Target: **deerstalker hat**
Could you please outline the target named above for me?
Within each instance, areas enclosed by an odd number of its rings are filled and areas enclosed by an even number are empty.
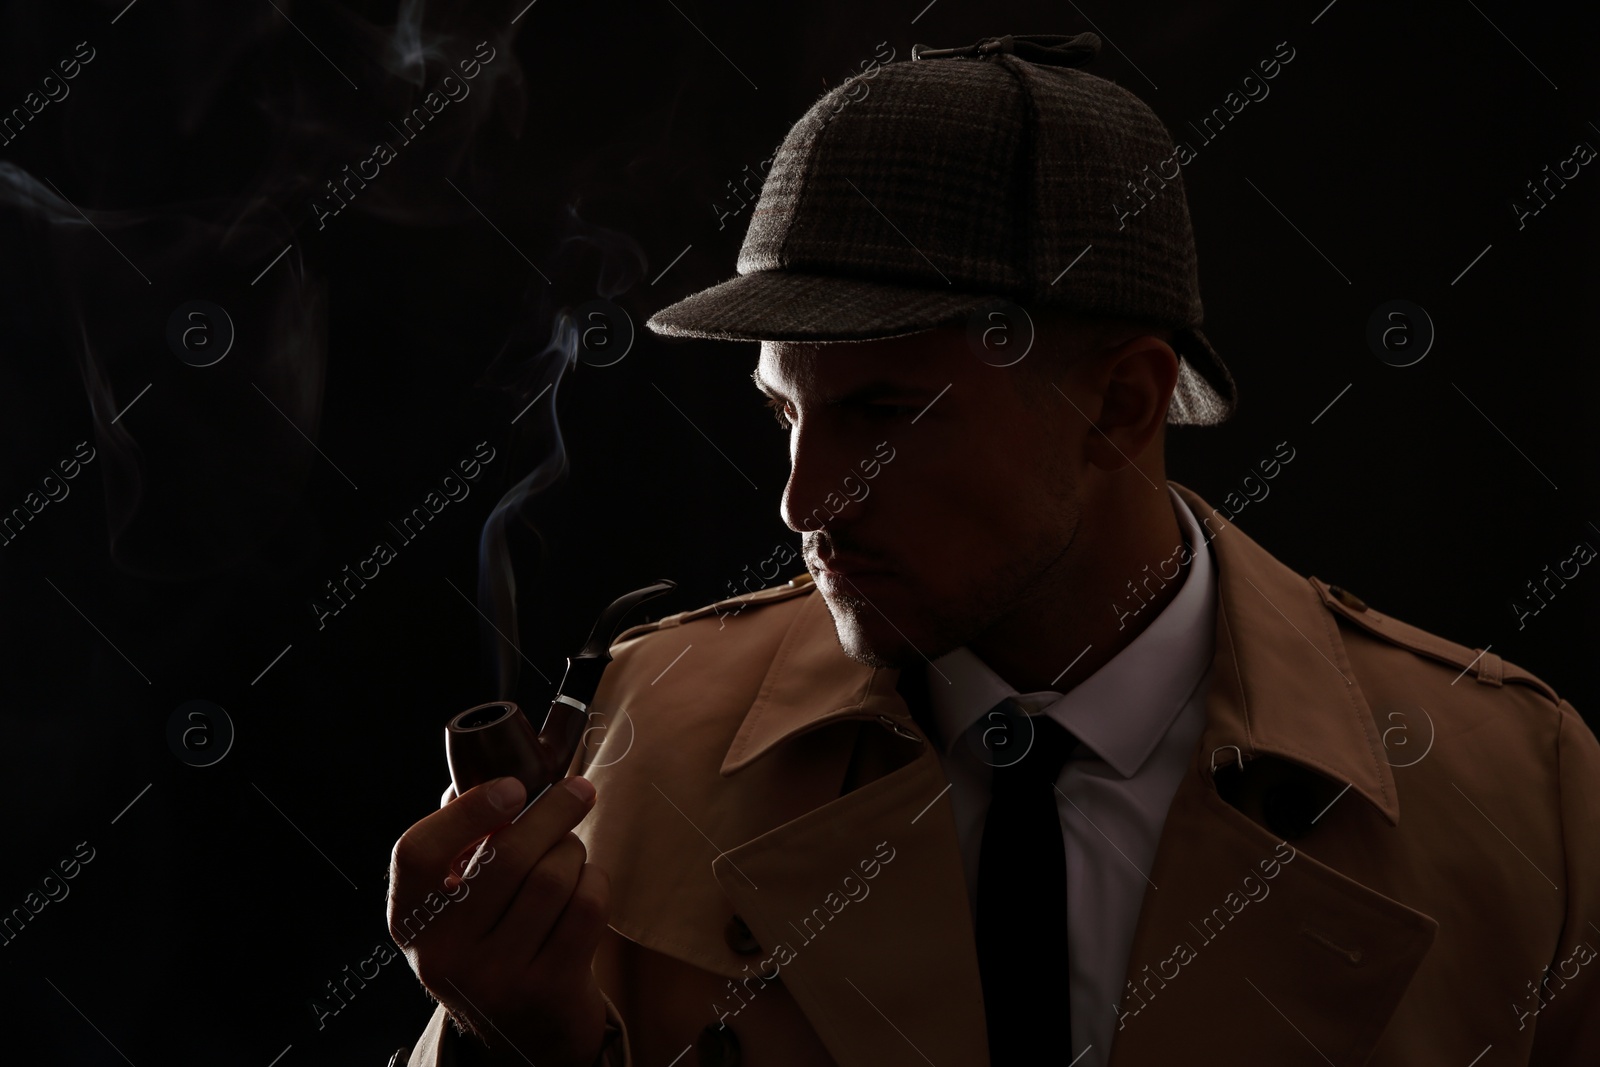
[[[1075,69],[1098,54],[1100,38],[1085,34],[990,37],[964,49],[913,49],[912,58],[859,73],[821,97],[793,127],[775,153],[737,259],[737,276],[659,310],[646,325],[662,335],[732,340],[841,341],[895,337],[955,322],[998,302],[1144,320],[1172,329],[1181,372],[1166,417],[1173,424],[1216,424],[1231,416],[1238,402],[1235,382],[1205,336],[1192,231],[1174,142],[1147,104],[1113,82]]]

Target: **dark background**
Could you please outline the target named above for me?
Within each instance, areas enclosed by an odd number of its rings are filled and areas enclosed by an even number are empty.
[[[747,379],[757,346],[662,342],[641,329],[653,310],[731,274],[749,210],[717,224],[729,192],[821,93],[887,49],[966,44],[988,34],[1098,30],[1110,41],[1092,70],[1139,92],[1178,135],[1287,40],[1294,59],[1183,173],[1195,226],[1209,335],[1241,384],[1242,408],[1230,424],[1170,434],[1169,475],[1218,505],[1283,440],[1297,456],[1236,521],[1291,568],[1349,587],[1378,609],[1533,670],[1596,722],[1599,580],[1588,567],[1520,630],[1510,601],[1582,540],[1600,548],[1593,433],[1597,161],[1518,229],[1512,199],[1581,140],[1600,148],[1592,26],[1557,5],[1474,3],[1011,3],[571,3],[462,4],[112,2],[8,5],[0,19],[0,109],[16,108],[85,39],[96,57],[0,151],[0,510],[15,507],[84,440],[98,456],[0,552],[0,717],[6,806],[0,912],[9,912],[82,841],[96,856],[0,953],[7,1054],[32,1045],[28,1063],[379,1064],[420,1033],[431,1003],[398,959],[320,1028],[308,1002],[382,943],[388,851],[449,781],[439,742],[448,715],[501,694],[493,635],[477,612],[480,532],[504,493],[525,656],[516,696],[536,704],[605,601],[661,575],[683,586],[658,612],[704,604],[794,536],[778,520],[784,443]],[[344,210],[319,228],[310,202],[377,140],[482,39],[499,54]],[[642,335],[615,366],[576,362],[558,314],[602,294],[626,309]],[[1439,335],[1423,362],[1399,369],[1377,359],[1363,337],[1372,309],[1398,297],[1425,307]],[[203,769],[181,763],[166,741],[169,716],[192,698],[223,706],[238,733],[225,760]],[[195,298],[224,306],[238,334],[224,361],[187,366],[165,340],[173,309]],[[481,480],[404,547],[386,530],[482,440],[498,451]],[[310,601],[384,537],[399,555],[320,630]],[[517,503],[529,475],[554,487]]]

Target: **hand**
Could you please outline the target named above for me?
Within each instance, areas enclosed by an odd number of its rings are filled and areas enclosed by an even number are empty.
[[[592,961],[609,913],[609,878],[602,869],[586,862],[586,847],[570,830],[590,811],[594,787],[576,775],[555,784],[524,810],[526,791],[516,778],[500,778],[473,788],[457,798],[447,789],[440,810],[415,823],[397,841],[392,854],[388,910],[389,930],[424,986],[476,1039],[473,1060],[491,1064],[536,1062],[542,1067],[589,1067],[599,1054],[605,1026],[605,1002],[592,976]],[[469,869],[473,847],[487,836],[486,848]]]

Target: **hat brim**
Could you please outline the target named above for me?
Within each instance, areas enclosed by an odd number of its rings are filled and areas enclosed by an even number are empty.
[[[763,271],[734,277],[663,308],[649,318],[646,327],[661,335],[726,340],[791,341],[825,342],[881,339],[925,331],[955,320],[1002,297],[993,294],[947,291],[855,278],[787,271]]]
[[[1239,397],[1236,382],[1201,329],[1197,326],[1176,328],[1173,347],[1180,359],[1179,379],[1169,405],[1166,421],[1171,424],[1204,426],[1217,425],[1231,418],[1236,411]]]
[[[787,271],[763,271],[735,277],[683,299],[653,314],[645,324],[651,331],[666,336],[728,340],[816,342],[876,340],[922,332],[950,323],[1006,297],[996,294],[944,291],[856,278]],[[1167,422],[1180,425],[1217,425],[1232,416],[1238,403],[1237,385],[1199,326],[1176,327],[1173,346],[1180,357],[1180,376],[1167,413]]]

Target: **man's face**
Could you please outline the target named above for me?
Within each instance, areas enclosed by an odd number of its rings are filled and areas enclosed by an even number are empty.
[[[803,533],[807,565],[831,612],[841,645],[852,658],[874,666],[906,666],[959,647],[1052,589],[1081,519],[1076,474],[1083,462],[1081,438],[1069,431],[1084,422],[1044,379],[1018,366],[992,367],[968,349],[964,325],[889,340],[821,344],[764,342],[755,378],[787,424],[792,467],[780,509],[787,526]],[[1024,399],[1022,385],[1050,394]]]

